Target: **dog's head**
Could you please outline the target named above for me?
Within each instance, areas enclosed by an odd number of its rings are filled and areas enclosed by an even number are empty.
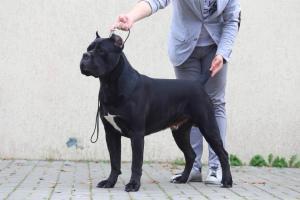
[[[120,58],[121,53],[124,47],[123,41],[121,37],[117,35],[113,34],[110,38],[101,38],[96,32],[96,39],[88,46],[86,54],[84,53],[80,63],[80,68],[83,75],[89,76],[93,76],[97,78],[103,77],[111,72],[118,63]]]

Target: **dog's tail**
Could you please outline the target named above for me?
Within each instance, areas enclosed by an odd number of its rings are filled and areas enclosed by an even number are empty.
[[[210,77],[211,77],[212,71],[208,70],[207,70],[201,75],[200,79],[197,80],[203,85],[207,82]]]

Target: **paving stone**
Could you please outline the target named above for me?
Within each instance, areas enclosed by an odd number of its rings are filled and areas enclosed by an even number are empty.
[[[114,188],[96,188],[96,185],[101,181],[106,179],[110,173],[110,163],[57,161],[53,162],[41,161],[11,160],[0,160],[0,199],[18,200],[27,199],[46,199],[51,198],[51,200],[76,199],[83,199],[142,200],[156,200],[166,199],[170,200],[217,199],[247,199],[252,200],[257,199],[300,199],[300,169],[288,168],[281,169],[262,167],[264,168],[250,167],[231,167],[234,183],[233,187],[228,189],[215,185],[208,185],[204,183],[197,183],[193,182],[185,184],[175,184],[169,182],[169,178],[175,173],[181,172],[184,167],[178,165],[175,169],[172,165],[164,164],[158,164],[152,163],[143,165],[143,175],[141,181],[141,186],[139,192],[131,192],[129,193],[124,191],[125,185],[129,182],[131,174],[131,163],[122,163],[122,174],[119,178]],[[208,167],[204,167],[202,171],[204,181]]]

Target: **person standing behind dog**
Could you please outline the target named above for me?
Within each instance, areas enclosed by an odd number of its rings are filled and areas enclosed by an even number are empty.
[[[215,109],[215,114],[225,149],[225,139],[227,123],[225,108],[225,92],[227,75],[228,61],[231,56],[231,52],[239,29],[241,9],[238,0],[172,0],[173,8],[172,22],[168,37],[168,49],[169,57],[174,67],[175,74],[177,79],[184,79],[193,80],[200,79],[201,74],[208,69],[212,71],[212,77],[204,86],[206,91],[211,98]],[[132,27],[134,22],[149,16],[157,11],[166,7],[170,2],[170,0],[140,0],[131,11],[126,14],[120,14],[119,17],[112,26],[110,30],[118,29],[126,31]],[[191,144],[196,154],[196,158],[193,167],[189,177],[189,181],[202,182],[202,176],[201,171],[202,165],[201,160],[203,149],[203,137],[198,128],[193,127],[190,134],[190,138]],[[219,160],[213,150],[209,146],[209,167],[205,183],[212,184],[221,184],[222,174]],[[182,174],[180,173],[171,177],[171,181]]]

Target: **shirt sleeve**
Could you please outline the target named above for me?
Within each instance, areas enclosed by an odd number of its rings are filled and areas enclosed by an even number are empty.
[[[222,14],[223,15],[224,25],[221,36],[218,46],[218,49],[216,55],[222,55],[225,60],[228,61],[233,47],[233,45],[236,39],[239,28],[240,20],[240,16],[241,8],[239,3],[238,0],[229,0],[229,1]]]
[[[170,1],[171,0],[140,0],[138,1],[143,1],[147,2],[151,7],[152,11],[151,15],[152,14],[156,12],[160,9],[164,9],[165,7],[169,5]]]

